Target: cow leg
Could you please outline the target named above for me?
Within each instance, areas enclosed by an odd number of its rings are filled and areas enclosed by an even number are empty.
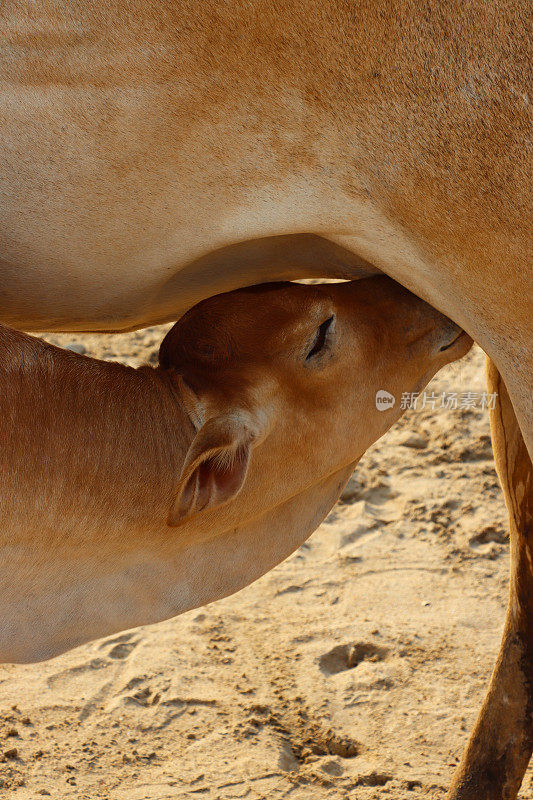
[[[533,485],[532,464],[504,383],[494,364],[488,360],[487,376],[490,392],[498,392],[497,404],[491,414],[491,426],[495,460],[510,517],[511,557],[511,574],[509,603],[501,647],[484,703],[447,797],[451,800],[512,800],[516,797],[533,751]]]

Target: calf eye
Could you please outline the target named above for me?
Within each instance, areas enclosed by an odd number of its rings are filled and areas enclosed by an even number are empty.
[[[320,325],[314,338],[313,344],[306,357],[306,361],[308,361],[323,350],[327,342],[329,329],[334,319],[333,315]]]

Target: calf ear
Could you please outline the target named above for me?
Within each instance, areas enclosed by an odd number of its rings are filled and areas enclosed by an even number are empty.
[[[252,447],[258,436],[246,414],[236,413],[213,418],[207,421],[197,433],[187,453],[180,478],[177,492],[169,513],[168,522],[169,526],[177,526],[195,514],[222,505],[238,495],[243,485],[248,471]]]

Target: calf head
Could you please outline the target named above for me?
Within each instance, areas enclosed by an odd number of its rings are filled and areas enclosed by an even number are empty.
[[[188,450],[168,523],[175,526],[194,515],[216,509],[231,525],[281,503],[358,459],[402,414],[400,399],[404,392],[419,392],[441,366],[467,353],[472,341],[454,323],[387,277],[375,277],[354,282],[312,285],[288,283],[266,284],[215,296],[193,307],[168,333],[160,348],[160,369],[170,372],[179,388],[197,432]],[[379,403],[380,396],[390,401]]]

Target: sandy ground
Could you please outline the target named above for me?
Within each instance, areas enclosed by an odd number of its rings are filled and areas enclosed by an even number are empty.
[[[499,643],[507,592],[508,550],[504,505],[492,462],[487,411],[478,408],[459,410],[410,410],[393,430],[368,452],[337,506],[311,539],[282,565],[233,597],[167,622],[98,641],[41,665],[0,667],[0,796],[36,800],[41,797],[128,800],[204,799],[407,800],[442,797],[479,708]],[[164,327],[118,336],[51,336],[51,342],[82,344],[88,354],[137,363],[154,360]],[[483,355],[476,349],[466,359],[441,371],[431,388],[440,391],[483,391]],[[530,767],[520,797],[533,800],[533,771]]]

